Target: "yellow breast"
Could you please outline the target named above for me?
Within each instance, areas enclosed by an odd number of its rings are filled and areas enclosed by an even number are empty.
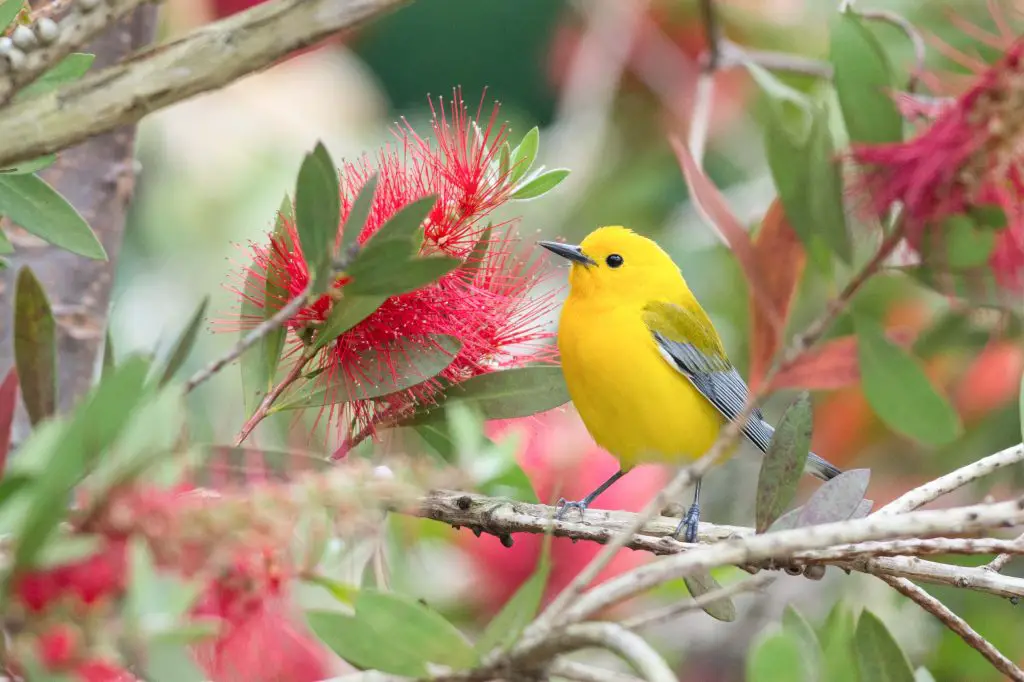
[[[569,299],[564,306],[560,321],[558,342],[563,370],[570,395],[587,429],[597,443],[618,458],[624,470],[642,462],[672,462],[693,460],[704,454],[714,441],[723,423],[721,415],[697,390],[662,358],[641,317],[641,311],[619,306],[614,307]]]

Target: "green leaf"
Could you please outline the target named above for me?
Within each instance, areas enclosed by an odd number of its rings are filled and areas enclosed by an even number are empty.
[[[451,401],[465,401],[477,408],[485,420],[514,418],[529,416],[565,405],[570,399],[560,367],[542,366],[531,366],[511,369],[483,374],[449,387],[435,407],[426,408],[409,419],[403,421],[402,425],[417,425],[435,422],[444,418],[444,406]]]
[[[360,589],[354,585],[341,582],[320,574],[307,572],[302,579],[323,588],[340,603],[353,608],[357,597]]]
[[[415,247],[411,240],[403,238],[381,239],[374,237],[361,250],[345,274],[355,280],[346,285],[344,293],[349,294],[354,283],[364,277],[372,279],[383,270],[390,272],[401,270],[414,254]]]
[[[5,215],[29,232],[56,246],[77,254],[97,260],[106,260],[107,256],[101,244],[85,220],[60,194],[35,174],[19,175],[0,175],[0,214]]]
[[[763,638],[752,650],[747,661],[746,682],[809,682],[805,670],[800,642],[793,636],[784,631],[778,631]]]
[[[943,445],[956,439],[962,431],[959,416],[947,400],[936,391],[921,366],[904,350],[887,339],[880,325],[864,315],[854,315],[858,342],[858,357],[863,387],[867,400],[881,420],[897,432],[923,443],[933,445]]]
[[[325,405],[378,397],[407,389],[433,377],[450,365],[461,348],[461,343],[453,336],[435,335],[427,337],[399,339],[386,350],[377,349],[363,353],[352,367],[352,374],[364,378],[357,383],[349,379],[347,373],[340,372],[329,378],[330,383],[324,387],[324,381],[309,382],[298,389],[282,396],[272,408],[272,412],[294,409],[319,408]],[[385,351],[391,358],[390,367],[383,366],[379,359]]]
[[[829,116],[827,104],[816,108],[811,130],[808,153],[808,178],[812,180],[809,186],[810,210],[822,240],[844,263],[851,264],[853,256],[853,249],[847,224],[843,198],[844,186],[840,161],[836,157],[831,131],[828,124]]]
[[[514,645],[527,625],[532,622],[540,607],[547,585],[551,569],[550,555],[551,533],[545,533],[544,541],[538,562],[532,574],[517,590],[488,624],[475,645],[476,652],[482,657],[494,651],[504,652]]]
[[[783,512],[792,500],[806,463],[812,431],[812,418],[809,394],[805,390],[787,409],[779,423],[761,465],[757,488],[756,509],[756,531],[762,534]]]
[[[365,588],[357,594],[354,617],[336,612],[311,611],[306,615],[311,628],[323,641],[348,662],[362,669],[374,669],[398,675],[420,677],[428,675],[427,663],[448,666],[457,671],[468,668],[476,662],[477,656],[462,634],[441,615],[408,596]],[[381,642],[388,642],[388,646],[381,646]]]
[[[839,14],[831,26],[830,47],[830,59],[834,68],[834,83],[851,142],[873,144],[902,141],[904,124],[893,99],[895,81],[892,68],[881,44],[853,12],[847,11]]]
[[[16,283],[14,321],[14,354],[24,403],[31,422],[34,426],[55,413],[57,401],[57,376],[56,325],[47,296],[30,268],[26,266],[20,270]]]
[[[389,220],[376,231],[366,246],[378,240],[383,241],[398,239],[412,241],[419,231],[422,224],[430,214],[438,198],[436,195],[429,195],[410,203],[403,207]],[[413,244],[413,253],[419,248],[419,244]]]
[[[0,229],[0,254],[9,254],[14,252],[14,248],[12,243],[4,232]],[[5,259],[3,259],[3,264],[0,265],[0,269],[6,269],[7,263]]]
[[[956,215],[945,220],[940,230],[926,232],[923,247],[923,255],[927,259],[931,250],[937,247],[941,249],[940,260],[953,269],[961,269],[981,266],[987,263],[995,246],[997,234],[993,230],[977,226],[971,218],[965,215]]]
[[[268,359],[271,354],[266,337],[241,354],[240,363],[241,380],[243,392],[243,403],[246,414],[252,414],[265,396],[274,378]],[[240,309],[240,317],[253,325],[256,320],[265,319],[266,297],[265,269],[254,261],[250,265],[246,277]],[[251,330],[245,329],[240,332],[240,337],[246,336]],[[253,301],[263,302],[262,307]]]
[[[374,313],[386,301],[386,296],[360,296],[346,293],[341,300],[334,303],[324,325],[317,334],[311,352],[321,349]]]
[[[56,159],[56,154],[49,154],[22,162],[12,167],[0,169],[0,173],[21,174],[35,173],[48,167],[54,163]]]
[[[109,324],[105,334],[105,341],[103,353],[101,375],[101,379],[108,377],[114,369],[116,365],[116,360],[115,349],[112,338],[111,330]]]
[[[6,0],[0,3],[0,31],[4,30],[12,24],[17,17],[19,13],[24,6],[24,0]]]
[[[379,178],[376,173],[369,177],[360,190],[353,203],[342,229],[342,239],[339,253],[343,258],[351,247],[357,244],[357,240],[364,228],[370,213]]]
[[[820,642],[813,628],[800,612],[791,605],[787,605],[782,614],[782,621],[784,630],[795,638],[801,645],[803,665],[809,680],[817,680],[821,678],[820,673],[822,661],[822,651]]]
[[[553,189],[563,181],[569,175],[570,171],[566,169],[554,169],[539,174],[535,177],[524,183],[511,194],[510,198],[516,200],[523,200],[532,199],[543,195]]]
[[[749,72],[753,79],[760,87],[766,95],[780,103],[787,103],[804,112],[810,112],[810,103],[807,96],[801,91],[786,84],[769,71],[758,64],[753,60],[742,54],[741,58],[744,66]]]
[[[299,172],[295,196],[296,226],[302,252],[308,264],[313,282],[313,293],[320,293],[330,285],[331,260],[340,220],[340,194],[336,168],[322,144],[318,143],[314,151],[306,155]]]
[[[528,173],[536,158],[539,148],[539,129],[535,126],[525,135],[521,142],[511,154],[510,167],[510,175],[509,180],[511,184],[515,184]]]
[[[394,262],[388,267],[382,267],[354,278],[345,288],[356,296],[380,295],[388,297],[420,289],[459,267],[462,263],[460,259],[448,257],[430,257]]]
[[[185,362],[195,343],[204,320],[209,302],[209,296],[205,296],[190,320],[177,339],[173,347],[159,383],[160,387],[168,383]]]
[[[62,502],[73,488],[88,472],[95,461],[111,444],[129,421],[140,398],[148,371],[148,364],[139,358],[132,358],[117,369],[109,379],[102,381],[82,402],[67,427],[59,431],[60,436],[55,445],[40,453],[40,470],[39,477],[32,490],[31,500],[17,537],[14,569],[30,564],[45,545],[69,508]]]
[[[21,101],[50,91],[62,85],[78,80],[85,75],[95,59],[95,55],[83,53],[71,53],[37,79],[18,92],[12,101]]]
[[[721,586],[709,572],[701,572],[683,577],[684,582],[691,595],[695,598],[721,588]],[[702,607],[705,612],[717,620],[725,622],[731,622],[735,620],[737,615],[735,605],[731,599],[726,596],[706,604]]]
[[[823,650],[824,673],[820,679],[830,682],[868,682],[859,680],[854,653],[853,639],[854,629],[854,620],[846,605],[840,600],[834,605],[819,634]]]
[[[857,664],[862,680],[871,680],[871,682],[914,682],[914,674],[909,662],[901,649],[884,624],[875,614],[865,610],[861,615],[858,621],[855,634],[855,647],[857,658]]]
[[[819,487],[803,506],[796,523],[797,527],[807,526],[848,520],[860,507],[870,479],[870,471],[866,469],[856,469],[843,472]]]
[[[925,667],[921,666],[916,669],[914,673],[914,682],[936,682],[934,676]]]
[[[506,139],[502,144],[499,151],[498,177],[508,182],[509,178],[509,172],[511,164],[511,151],[509,143]]]
[[[61,537],[59,542],[51,542],[42,549],[34,560],[34,567],[41,569],[46,569],[86,559],[94,555],[100,550],[101,544],[100,537],[96,535],[83,535],[79,534]]]

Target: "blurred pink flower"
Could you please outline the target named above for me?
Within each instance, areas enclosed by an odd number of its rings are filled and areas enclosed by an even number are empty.
[[[530,479],[541,501],[552,504],[560,497],[578,500],[593,490],[618,469],[618,461],[594,443],[574,411],[555,410],[536,417],[489,423],[487,429],[488,435],[495,438],[518,431],[522,440],[517,459]],[[505,548],[496,537],[487,535],[476,538],[470,530],[459,531],[459,541],[478,570],[471,592],[481,608],[496,612],[532,573],[540,556],[543,539],[540,535],[516,534],[512,548]],[[600,496],[591,508],[596,509],[639,511],[667,482],[667,471],[657,466],[642,466],[635,469]],[[545,603],[566,586],[600,550],[601,546],[594,543],[575,543],[566,538],[553,538],[551,552],[552,570],[544,599]],[[599,576],[596,582],[601,582],[649,560],[650,555],[626,549],[621,551]]]

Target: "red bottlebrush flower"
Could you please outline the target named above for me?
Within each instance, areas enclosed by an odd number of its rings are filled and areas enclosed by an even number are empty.
[[[448,111],[435,109],[432,127],[436,146],[421,137],[407,124],[397,131],[404,153],[386,149],[378,157],[374,169],[368,159],[345,165],[340,174],[341,216],[338,238],[356,195],[376,169],[379,183],[366,225],[357,238],[364,245],[399,209],[429,194],[439,198],[425,221],[421,255],[440,254],[465,260],[463,265],[423,288],[387,299],[379,309],[324,349],[315,360],[323,371],[316,380],[330,385],[342,378],[352,383],[379,384],[398,379],[395,367],[408,347],[396,348],[395,341],[433,347],[432,335],[451,335],[463,344],[449,366],[439,376],[382,398],[360,400],[330,407],[331,417],[349,417],[339,421],[348,436],[361,431],[372,433],[375,424],[434,398],[442,381],[455,383],[489,371],[552,357],[553,348],[537,344],[552,335],[540,326],[540,318],[552,308],[552,294],[531,298],[527,295],[539,279],[539,270],[519,257],[510,224],[504,237],[492,236],[483,259],[469,258],[487,226],[486,216],[511,198],[512,186],[492,170],[492,162],[505,139],[505,129],[496,125],[497,105],[485,123],[469,116],[458,92]],[[252,244],[258,274],[280,284],[289,299],[299,294],[308,282],[308,270],[293,222],[284,220],[284,233],[271,237],[269,245]],[[310,324],[325,321],[337,299],[344,300],[346,279],[340,279],[331,295],[325,295],[300,311],[287,323],[295,357],[303,344],[298,334]],[[241,319],[242,327],[254,326],[259,320]],[[375,355],[376,361],[366,362],[366,354]]]
[[[104,598],[118,595],[125,589],[127,569],[126,543],[122,540],[110,540],[102,550],[88,558],[64,565],[42,570],[29,570],[16,579],[14,589],[16,597],[29,611],[38,612],[45,610],[54,600],[73,595],[84,604],[90,605]]]
[[[1024,143],[1024,38],[1008,42],[1001,58],[992,65],[972,64],[978,70],[970,86],[949,104],[916,107],[904,99],[902,108],[905,113],[934,118],[915,138],[901,143],[854,146],[852,157],[867,168],[864,185],[875,211],[884,212],[896,200],[904,204],[908,241],[919,250],[925,234],[937,228],[944,219],[987,205],[996,205],[1005,212],[1008,225],[999,231],[989,264],[1000,284],[1010,290],[1024,291],[1024,174],[1019,155]]]
[[[86,682],[136,682],[136,677],[128,671],[110,662],[99,660],[92,660],[80,664],[73,670],[73,678]]]
[[[76,629],[66,624],[57,624],[38,637],[39,660],[50,670],[59,670],[68,666],[77,655],[80,642],[80,636]]]

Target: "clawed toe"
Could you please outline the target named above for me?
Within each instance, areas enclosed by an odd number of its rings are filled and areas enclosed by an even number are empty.
[[[677,539],[683,530],[683,541],[687,543],[696,543],[698,539],[699,524],[700,516],[700,505],[694,504],[689,509],[677,527],[674,535]]]
[[[587,507],[586,501],[569,501],[564,498],[560,498],[558,502],[559,511],[556,513],[555,520],[562,520],[569,509],[578,509],[582,520]]]

